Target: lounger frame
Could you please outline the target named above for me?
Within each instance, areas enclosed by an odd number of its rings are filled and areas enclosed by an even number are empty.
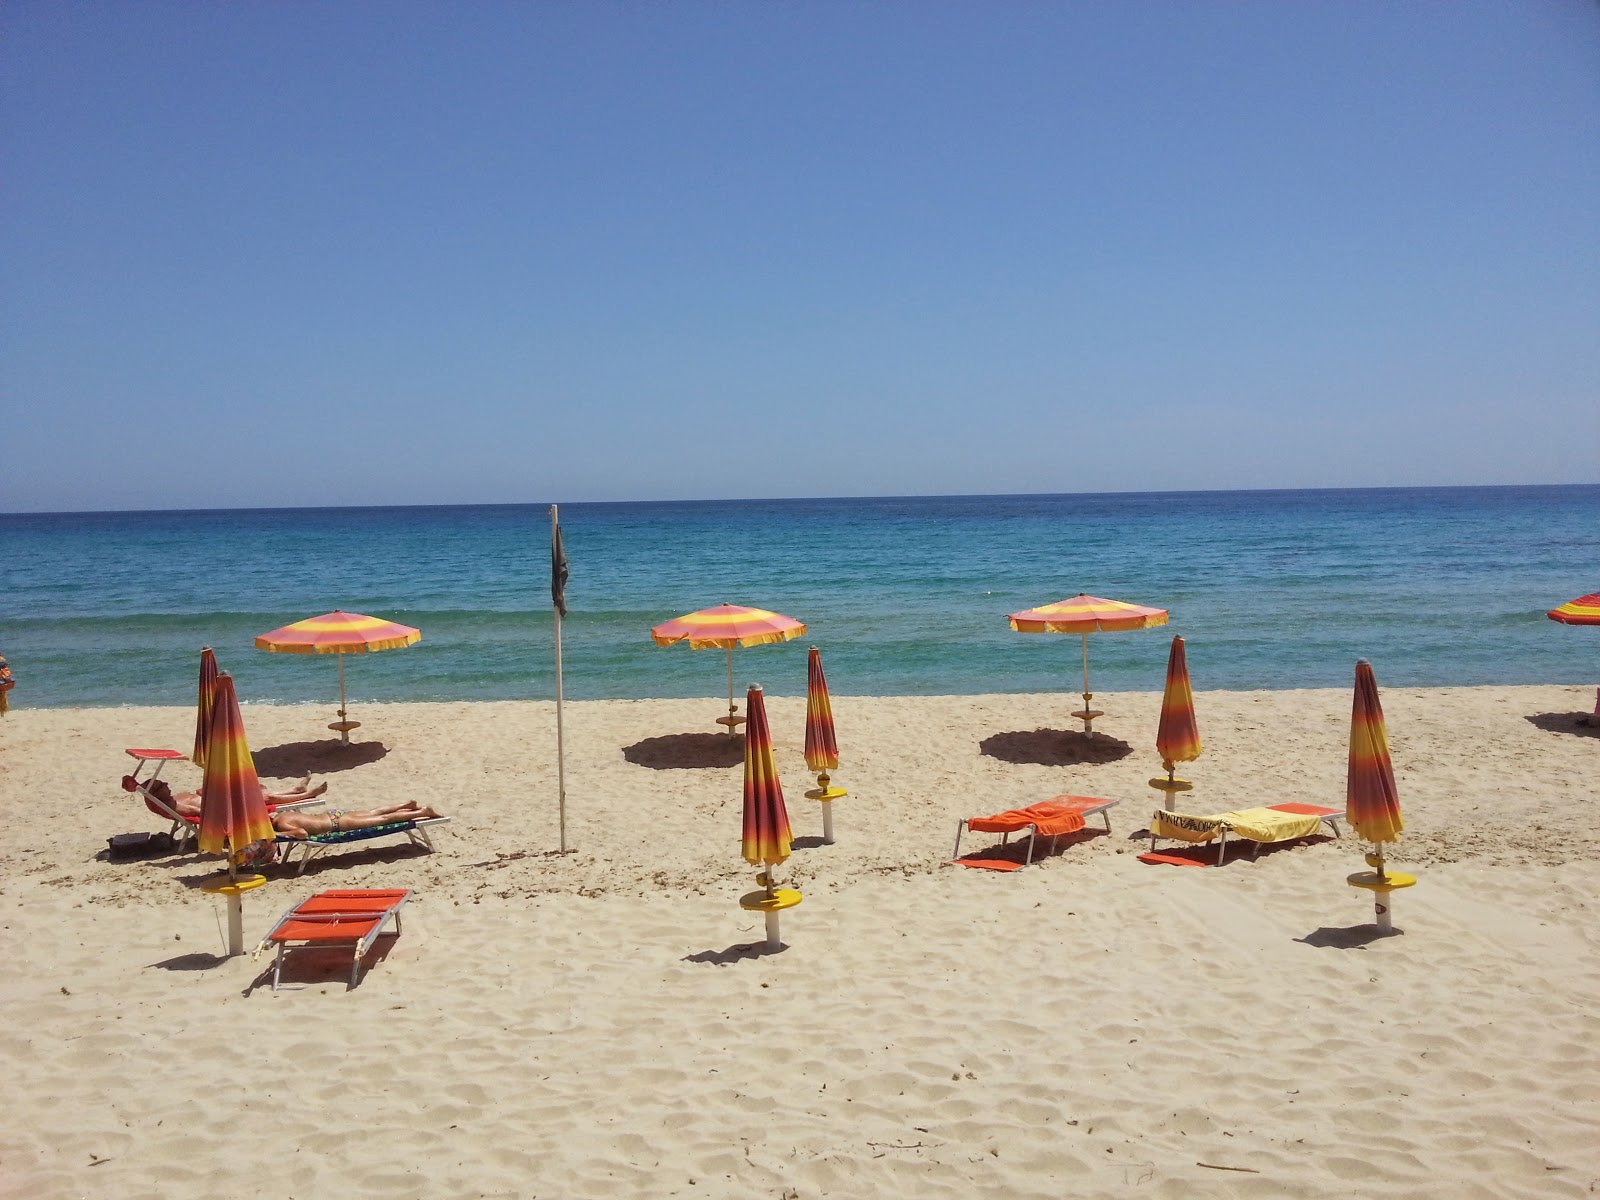
[[[276,940],[277,950],[272,969],[272,992],[279,991],[283,961],[289,949],[310,949],[348,940],[353,946],[353,960],[347,991],[357,987],[362,960],[369,953],[390,917],[394,920],[394,937],[401,933],[401,910],[413,894],[412,889],[389,890],[319,893],[283,915],[257,946],[257,952]],[[292,922],[331,926],[330,935],[312,939],[276,938],[280,931]],[[334,911],[303,911],[324,897],[334,906]],[[359,904],[363,896],[375,901],[380,896],[391,902],[379,909]],[[341,924],[366,927],[358,931],[352,927],[348,937],[339,936],[336,927]]]
[[[1117,804],[1118,800],[1106,800],[1098,804],[1079,810],[1086,820],[1090,815],[1099,815],[1102,819],[1108,836],[1111,832],[1109,809]],[[1029,840],[1026,858],[1023,867],[1031,866],[1033,849],[1038,835],[1038,826],[1031,823],[1013,832],[1019,833],[1028,832]],[[982,818],[965,818],[958,820],[952,861],[960,859],[959,849],[963,835],[968,829],[968,820]],[[1046,854],[1053,853],[1058,835],[1050,835],[1050,844]],[[1010,833],[1002,833],[1000,847],[1006,846],[1009,841]]]
[[[337,846],[404,834],[411,843],[432,852],[436,849],[429,831],[430,827],[448,824],[452,818],[447,816],[411,822],[400,822],[368,829],[343,831],[336,833],[312,835],[302,840],[280,835],[276,840],[279,847],[287,847],[283,851],[283,862],[287,865],[295,862],[297,848],[299,852],[295,875],[301,875],[312,860],[327,850]]]
[[[1229,836],[1231,832],[1237,841],[1252,841],[1251,861],[1256,861],[1263,845],[1276,844],[1256,841],[1244,837],[1225,824],[1219,827],[1217,866],[1222,865]],[[1338,822],[1345,816],[1341,810],[1325,813],[1307,813],[1302,815],[1317,815],[1320,821],[1328,827],[1336,838],[1343,838]],[[1154,813],[1149,832],[1151,853],[1155,852],[1158,836],[1154,831],[1155,819],[1162,813]],[[1203,842],[1184,842],[1187,846],[1203,845]],[[1279,810],[1281,806],[1270,805],[1262,807]],[[1170,837],[1169,841],[1182,841]],[[1288,840],[1301,840],[1297,838]]]

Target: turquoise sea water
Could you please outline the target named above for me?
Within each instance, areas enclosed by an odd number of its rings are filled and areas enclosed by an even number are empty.
[[[1348,686],[1357,656],[1372,659],[1381,685],[1588,683],[1600,678],[1600,632],[1547,621],[1547,609],[1600,587],[1600,486],[589,504],[563,505],[560,516],[572,571],[562,629],[566,696],[576,699],[724,695],[723,652],[654,647],[648,627],[695,609],[727,602],[774,609],[808,622],[809,634],[793,643],[735,651],[735,684],[762,683],[772,694],[804,694],[806,646],[819,645],[832,691],[845,695],[1078,691],[1082,671],[1078,637],[1011,633],[1005,614],[1083,592],[1171,609],[1166,629],[1090,637],[1093,690],[1159,690],[1172,632],[1184,634],[1196,689]],[[255,651],[255,635],[339,607],[421,627],[424,640],[408,649],[345,659],[350,700],[548,699],[555,694],[547,507],[539,505],[0,515],[0,646],[19,682],[12,703],[27,707],[192,703],[200,646],[211,644],[245,700],[293,702],[337,699],[335,659]]]

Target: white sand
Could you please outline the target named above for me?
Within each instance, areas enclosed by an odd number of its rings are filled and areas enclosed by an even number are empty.
[[[414,886],[404,928],[347,992],[348,960],[308,954],[275,996],[263,983],[268,959],[225,958],[221,905],[194,887],[219,861],[179,855],[125,863],[97,857],[111,833],[162,827],[116,780],[131,767],[124,746],[190,746],[190,709],[13,710],[0,721],[0,1012],[0,1195],[62,1197],[840,1196],[1582,1197],[1600,1190],[1600,940],[1594,926],[1600,728],[1577,725],[1592,688],[1383,690],[1408,833],[1390,862],[1421,879],[1394,904],[1399,937],[1373,937],[1371,898],[1343,881],[1362,865],[1357,844],[1324,837],[1205,870],[1141,864],[1135,839],[1154,806],[1156,694],[1103,694],[1098,729],[1133,746],[1114,762],[1073,763],[1069,695],[834,700],[841,750],[836,845],[818,846],[821,822],[802,759],[803,700],[768,702],[798,848],[778,874],[806,895],[783,919],[784,950],[764,954],[761,921],[737,907],[755,872],[738,858],[741,766],[681,766],[715,755],[717,700],[571,703],[566,712],[570,855],[558,855],[552,704],[363,705],[354,753],[329,753],[321,707],[246,707],[245,722],[268,783],[315,770],[344,809],[421,797],[454,816],[432,856],[387,841],[325,855],[299,880],[280,871],[244,901],[251,945],[282,911],[321,887]],[[1181,807],[1203,813],[1289,800],[1342,806],[1348,691],[1199,694],[1205,756],[1182,771],[1198,785]],[[1064,793],[1114,797],[1113,835],[1069,839],[1034,869],[1006,874],[948,866],[956,821]],[[191,787],[200,774],[185,762],[166,774]]]

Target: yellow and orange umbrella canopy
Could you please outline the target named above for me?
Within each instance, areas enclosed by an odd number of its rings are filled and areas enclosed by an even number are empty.
[[[1190,678],[1187,666],[1184,638],[1174,635],[1170,654],[1155,747],[1163,759],[1163,768],[1171,773],[1176,763],[1196,760],[1202,754],[1202,743],[1197,727]]]
[[[221,673],[216,680],[201,799],[202,810],[197,843],[201,852],[230,853],[230,861],[253,842],[273,839],[275,835],[267,810],[264,795],[249,748],[232,677]]]
[[[365,653],[405,647],[421,640],[420,630],[371,616],[337,611],[296,622],[255,638],[255,648],[274,652],[310,654],[343,653]]]
[[[761,688],[752,684],[747,695],[748,722],[745,735],[745,763],[741,849],[743,858],[751,864],[773,866],[783,863],[790,855],[792,838],[788,816],[776,767],[772,740]]]
[[[218,671],[218,667],[213,649],[209,646],[202,649],[201,654],[198,685],[196,731],[191,761],[203,770],[206,765],[206,758]]]
[[[348,741],[348,731],[358,723],[347,722],[343,657],[347,653],[368,653],[405,647],[420,641],[422,633],[418,629],[370,616],[337,610],[330,613],[296,622],[255,638],[255,648],[280,653],[319,654],[334,653],[339,655],[340,704],[338,712],[339,722],[330,727],[339,730],[342,741]]]
[[[1562,623],[1574,625],[1600,625],[1600,593],[1593,593],[1575,599],[1552,610],[1547,613],[1548,618]]]
[[[1135,630],[1168,624],[1168,610],[1136,605],[1125,602],[1080,594],[1072,598],[1008,615],[1011,629],[1019,632],[1080,634],[1083,640],[1084,711],[1073,714],[1084,720],[1086,732],[1092,731],[1092,720],[1102,714],[1088,709],[1092,694],[1089,687],[1088,656],[1088,637],[1089,633]]]
[[[1357,661],[1348,760],[1346,816],[1352,828],[1361,839],[1375,843],[1396,842],[1404,827],[1389,749],[1385,723],[1374,674],[1369,661]]]
[[[651,628],[651,636],[656,645],[664,647],[686,641],[691,649],[722,648],[727,652],[729,699],[728,716],[717,721],[727,726],[730,734],[745,719],[738,717],[733,697],[732,654],[733,648],[785,642],[805,635],[807,625],[791,617],[763,609],[725,604],[685,615]]]
[[[1009,615],[1010,626],[1014,631],[1086,634],[1091,632],[1135,630],[1167,624],[1169,611],[1081,594],[1068,599]]]
[[[808,656],[808,683],[804,751],[805,762],[812,772],[823,773],[836,769],[839,761],[837,743],[829,695],[818,648],[811,646]]]

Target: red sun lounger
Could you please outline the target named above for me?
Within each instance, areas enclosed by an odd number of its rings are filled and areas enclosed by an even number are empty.
[[[279,988],[283,960],[288,950],[348,944],[354,947],[349,989],[356,987],[361,961],[374,945],[386,922],[393,916],[395,937],[400,933],[400,910],[411,896],[412,889],[336,889],[317,893],[284,915],[266,935],[255,951],[258,956],[271,943],[278,947],[273,966],[272,989],[275,993]]]
[[[984,817],[972,817],[958,821],[953,859],[960,861],[959,848],[964,831],[1002,833],[1002,845],[1008,843],[1010,833],[1030,830],[1030,838],[1026,860],[1021,866],[1029,866],[1038,836],[1050,836],[1052,850],[1056,836],[1083,830],[1086,817],[1099,814],[1104,822],[1106,830],[1110,834],[1109,809],[1117,804],[1116,800],[1068,795],[1063,795],[1022,808]],[[998,860],[967,860],[977,865],[992,866],[996,869],[1016,869],[1016,864]]]

